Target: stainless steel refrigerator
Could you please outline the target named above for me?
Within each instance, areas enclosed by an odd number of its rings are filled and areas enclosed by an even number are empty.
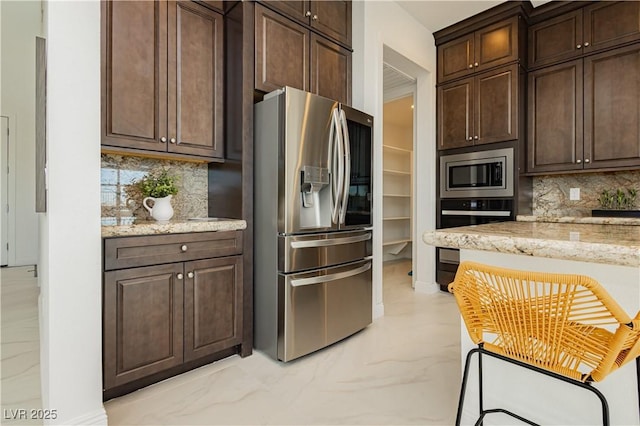
[[[254,220],[254,344],[257,349],[280,361],[289,361],[339,341],[366,327],[372,321],[372,117],[335,101],[295,89],[287,87],[266,95],[264,100],[255,105],[254,128]]]

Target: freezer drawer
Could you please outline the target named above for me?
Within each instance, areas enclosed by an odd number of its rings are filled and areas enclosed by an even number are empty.
[[[372,255],[372,231],[364,231],[326,233],[291,236],[278,236],[278,271],[286,273],[298,271],[315,269],[359,260]]]
[[[279,292],[284,303],[284,311],[278,334],[278,358],[285,362],[310,353],[336,342],[355,333],[370,324],[372,320],[372,281],[371,260],[364,260],[346,265],[299,274],[279,275]]]

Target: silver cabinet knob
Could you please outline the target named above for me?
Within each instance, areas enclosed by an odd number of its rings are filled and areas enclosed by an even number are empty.
[[[187,245],[182,245],[181,247],[181,251],[184,252],[186,252],[188,248]]]
[[[305,16],[307,17],[311,16],[311,11],[306,11]]]
[[[176,138],[171,138],[170,141],[170,143],[175,144],[176,142]]]
[[[160,138],[160,142],[165,143],[166,143],[167,139],[167,138],[163,136]]]
[[[479,139],[479,136],[475,135],[477,136],[474,136],[474,139],[477,140]]]
[[[474,68],[473,67],[473,64],[469,64],[468,67],[470,69]]]
[[[590,163],[590,159],[585,159],[585,163]]]
[[[182,273],[178,273],[176,277],[177,277],[178,280],[182,280],[183,279],[183,275]]]
[[[318,20],[318,15],[314,14],[312,17],[312,20]]]
[[[584,47],[587,47],[591,44],[589,42],[584,42]]]
[[[583,161],[579,159],[575,162],[578,164],[581,164],[582,162]]]
[[[473,139],[473,137],[469,136],[468,139],[470,141],[474,140]]]
[[[580,44],[579,44],[575,47],[578,49],[579,49],[583,46]]]
[[[478,61],[477,63],[476,61],[474,64],[475,67],[478,67],[479,65]]]
[[[192,278],[194,277],[194,273],[192,272],[188,272],[187,276],[189,277],[187,278]]]

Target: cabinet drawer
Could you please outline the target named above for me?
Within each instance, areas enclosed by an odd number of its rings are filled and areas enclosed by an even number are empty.
[[[242,253],[242,231],[225,231],[221,232],[212,232],[131,237],[108,238],[104,240],[104,267],[106,271],[111,270],[185,261],[233,255]]]

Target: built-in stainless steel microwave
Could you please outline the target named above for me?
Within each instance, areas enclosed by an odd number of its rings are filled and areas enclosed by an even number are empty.
[[[440,157],[440,198],[496,197],[512,197],[514,193],[514,162],[513,148],[506,148],[502,149],[489,150],[450,155],[444,155]]]

